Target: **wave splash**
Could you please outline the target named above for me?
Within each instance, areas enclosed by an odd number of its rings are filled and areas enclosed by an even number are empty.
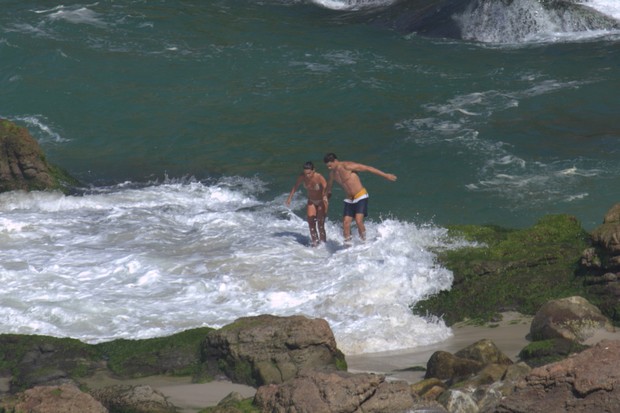
[[[230,177],[212,183],[170,182],[140,188],[128,183],[112,188],[102,188],[80,196],[68,196],[58,193],[5,193],[0,195],[0,323],[3,333],[39,334],[74,337],[91,343],[120,338],[145,338],[165,335],[200,326],[222,327],[240,317],[261,314],[290,315],[299,314],[328,320],[340,347],[346,355],[409,348],[441,341],[452,334],[442,321],[412,315],[409,305],[452,285],[452,273],[436,264],[432,250],[445,247],[445,230],[430,225],[420,226],[392,219],[367,223],[369,241],[343,249],[339,222],[327,222],[329,241],[318,248],[310,248],[305,220],[284,206],[285,194],[267,202],[258,198],[265,184],[257,179]],[[304,201],[300,195],[293,201],[293,209],[303,211]]]

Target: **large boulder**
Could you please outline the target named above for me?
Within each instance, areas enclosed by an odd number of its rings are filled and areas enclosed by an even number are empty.
[[[384,376],[366,373],[354,374],[346,372],[330,372],[306,371],[297,377],[279,385],[273,384],[259,387],[255,396],[254,403],[262,411],[277,412],[337,413],[342,412],[393,413],[411,411],[416,407],[415,398],[406,382],[399,381],[391,382],[386,381]],[[429,402],[422,402],[422,406],[428,406]]]
[[[15,412],[42,413],[108,413],[108,409],[90,395],[79,390],[76,386],[66,384],[58,386],[39,386],[29,389],[10,398],[0,401],[0,411]]]
[[[177,408],[167,401],[166,397],[160,392],[147,385],[124,385],[114,385],[93,391],[92,395],[112,412],[151,413],[177,413]]]
[[[515,413],[519,412],[540,413],[575,413],[610,412],[620,406],[620,340],[603,340],[593,347],[559,362],[550,364],[533,369],[524,379],[519,382],[512,394],[501,401],[495,412],[502,413]]]
[[[584,298],[576,296],[554,300],[552,300],[546,303],[539,309],[531,323],[530,334],[532,340],[545,340],[549,339],[560,338],[581,343],[593,336],[596,332],[601,330],[608,331],[613,331],[613,327],[607,318],[603,315],[599,309]]]
[[[30,134],[27,129],[4,119],[0,119],[0,192],[16,190],[34,190],[65,189],[78,183],[65,172],[47,162],[44,154],[38,143]]]
[[[207,370],[213,374],[221,372],[235,382],[257,387],[264,384],[281,383],[294,377],[304,369],[325,369],[329,370],[346,369],[346,362],[343,354],[337,347],[333,333],[326,321],[321,319],[312,319],[302,316],[280,317],[269,315],[240,318],[233,323],[208,334],[202,348],[202,359]]]

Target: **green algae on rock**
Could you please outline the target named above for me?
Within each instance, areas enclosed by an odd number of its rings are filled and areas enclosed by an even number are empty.
[[[461,238],[478,243],[473,246],[438,252],[438,260],[455,274],[451,289],[416,303],[411,309],[416,313],[422,315],[430,314],[442,317],[449,325],[467,319],[483,322],[490,321],[499,313],[505,311],[517,311],[531,316],[548,300],[576,295],[589,297],[582,279],[577,275],[581,253],[589,244],[589,236],[575,217],[567,215],[550,215],[542,218],[533,227],[522,229],[509,229],[496,226],[457,225],[448,228],[450,237]]]

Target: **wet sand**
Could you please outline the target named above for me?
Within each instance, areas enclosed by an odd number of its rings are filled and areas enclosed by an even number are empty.
[[[526,338],[529,332],[532,317],[510,312],[503,314],[503,319],[499,322],[493,322],[482,326],[470,325],[466,323],[459,323],[452,326],[453,336],[445,341],[435,344],[397,351],[348,356],[347,361],[350,372],[372,372],[384,374],[390,378],[404,380],[413,383],[423,379],[425,372],[419,368],[426,368],[427,362],[434,352],[441,350],[454,353],[482,339],[491,339],[500,350],[515,362],[520,350],[530,342]]]

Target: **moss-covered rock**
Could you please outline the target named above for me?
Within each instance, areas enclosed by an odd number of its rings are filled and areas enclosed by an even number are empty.
[[[36,385],[54,383],[64,380],[88,376],[93,373],[98,366],[100,358],[93,347],[78,340],[67,338],[58,338],[46,336],[3,334],[0,337],[0,372],[11,376],[11,392],[21,391]]]
[[[139,340],[131,340],[121,339],[98,344],[94,346],[100,356],[106,360],[108,368],[116,375],[123,378],[133,378],[160,374],[199,377],[201,369],[200,353],[202,343],[209,332],[214,330],[206,327],[184,331],[170,336]]]
[[[202,368],[200,353],[201,345],[211,328],[199,328],[164,337],[140,340],[120,340],[92,345],[75,339],[33,335],[0,334],[0,376],[11,377],[10,388],[12,393],[38,385],[59,383],[91,376],[97,371],[106,369],[119,378],[133,378],[160,374],[186,376],[191,376],[198,380],[206,379],[201,374]]]
[[[77,186],[78,182],[65,171],[58,167],[48,163],[44,154],[38,143],[30,134],[27,129],[5,119],[0,119],[0,192],[16,190],[61,190],[67,193],[71,187]]]
[[[449,325],[465,319],[489,321],[500,311],[515,311],[533,316],[541,305],[551,299],[579,295],[589,298],[587,290],[577,272],[582,251],[589,245],[589,235],[574,217],[567,215],[551,215],[542,218],[534,227],[523,229],[510,229],[493,226],[481,226],[465,225],[449,227],[449,236],[469,240],[478,245],[438,252],[438,260],[455,274],[452,289],[419,302],[413,307],[413,311],[422,315],[431,314],[442,317]]]
[[[589,347],[563,338],[554,338],[554,339],[535,341],[529,344],[520,351],[519,356],[521,360],[531,367],[537,367],[554,362],[559,361],[567,357],[571,354],[578,353]]]

